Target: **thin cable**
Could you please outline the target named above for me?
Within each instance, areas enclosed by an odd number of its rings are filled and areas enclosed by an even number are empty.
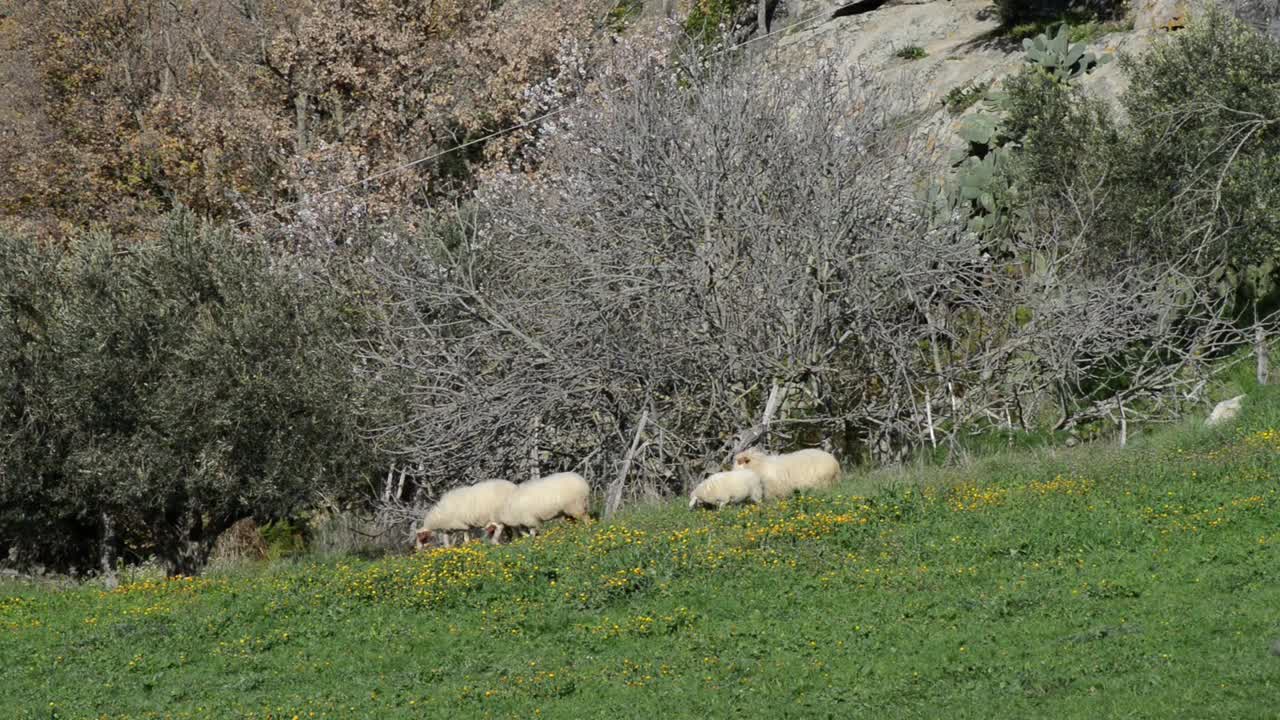
[[[384,177],[395,174],[465,148],[511,133],[567,111],[579,101],[575,99],[570,104],[529,119],[508,127],[497,130],[486,135],[388,169],[349,183],[332,187],[317,194],[263,212],[251,214],[246,218],[234,223],[231,227],[238,227],[250,224],[263,217],[311,203],[333,194],[354,188]],[[707,57],[714,57],[740,49],[756,41],[766,39],[776,35],[778,30],[754,37],[730,47],[712,53]],[[826,20],[825,15],[817,15],[788,28],[793,32],[817,19]]]
[[[251,223],[261,217],[290,209],[297,206],[313,202],[329,195],[359,186],[367,183],[402,171],[476,144],[510,133],[569,110],[573,106],[570,104],[516,124],[418,159],[371,175],[344,185],[339,185],[303,199],[264,212],[251,215],[247,218],[238,222],[236,226]]]

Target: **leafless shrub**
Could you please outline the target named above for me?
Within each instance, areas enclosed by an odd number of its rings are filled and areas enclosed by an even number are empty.
[[[1216,359],[1247,340],[1248,331],[1232,322],[1230,301],[1213,292],[1207,277],[1196,272],[1189,256],[1170,261],[1115,266],[1101,273],[1089,262],[1091,221],[1069,226],[1047,216],[1047,222],[1032,225],[1011,247],[1012,260],[991,266],[981,292],[957,306],[933,308],[932,322],[945,356],[936,366],[932,412],[954,431],[1000,427],[1069,429],[1084,422],[1106,418],[1120,427],[1122,440],[1129,421],[1169,419],[1179,414],[1187,402],[1196,402],[1213,373],[1222,369]],[[946,389],[946,405],[938,405],[942,390]]]
[[[402,424],[384,427],[428,490],[489,477],[521,478],[544,471],[577,469],[605,489],[606,511],[643,495],[679,493],[742,448],[762,441],[774,447],[825,444],[839,454],[897,461],[907,451],[994,424],[1070,426],[1086,419],[1160,407],[1154,400],[1202,387],[1207,357],[1233,339],[1221,307],[1199,292],[1199,280],[1171,264],[1087,274],[1087,224],[1036,227],[1015,241],[1008,258],[996,259],[956,221],[933,216],[918,199],[932,174],[928,141],[905,120],[906,100],[860,70],[844,76],[828,68],[766,73],[730,59],[676,63],[657,57],[602,80],[590,105],[544,129],[536,148],[536,174],[515,170],[490,176],[475,198],[413,244],[400,243],[379,270],[384,293],[395,299],[386,344],[369,353],[370,366],[404,388],[411,412]]]
[[[410,459],[431,469],[429,480],[450,482],[523,474],[532,453],[540,467],[584,470],[599,482],[626,468],[634,479],[629,491],[681,489],[708,467],[720,465],[735,446],[734,429],[750,425],[773,386],[781,387],[780,426],[814,438],[851,409],[830,399],[851,396],[841,375],[852,367],[858,379],[881,357],[855,349],[866,342],[864,326],[893,313],[869,311],[901,298],[884,296],[876,273],[893,264],[896,250],[923,228],[912,210],[922,151],[900,119],[896,97],[864,75],[848,78],[826,68],[784,76],[743,73],[723,62],[699,68],[653,62],[601,90],[600,103],[564,120],[543,139],[542,173],[496,175],[454,224],[431,237],[421,253],[385,269],[384,280],[399,302],[394,346],[378,356],[379,365],[405,374],[415,412],[400,432]],[[897,248],[885,237],[902,235]]]

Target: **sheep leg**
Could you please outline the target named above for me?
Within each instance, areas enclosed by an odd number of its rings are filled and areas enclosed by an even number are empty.
[[[452,531],[444,531],[442,534],[442,547],[447,548],[451,548]]]

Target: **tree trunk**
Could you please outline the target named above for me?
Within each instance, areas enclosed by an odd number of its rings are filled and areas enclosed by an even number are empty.
[[[1125,413],[1123,402],[1122,400],[1119,404],[1119,413],[1120,417],[1119,424],[1119,446],[1122,448],[1126,447],[1127,443],[1127,419]]]
[[[932,448],[937,449],[937,442],[931,406],[932,402],[930,390],[926,389],[924,398],[927,427]]]
[[[399,503],[403,501],[404,493],[404,489],[406,484],[407,472],[407,467],[405,467],[400,470],[398,483],[396,485],[393,495],[393,499],[395,503]]]
[[[1255,324],[1255,332],[1254,345],[1256,360],[1256,378],[1259,385],[1264,385],[1268,384],[1269,374],[1269,350],[1267,342],[1266,332],[1261,324]]]
[[[100,568],[103,576],[109,588],[114,588],[117,584],[116,566],[118,537],[111,515],[103,510],[101,514],[101,524],[102,532],[100,544]]]
[[[219,533],[227,529],[231,523],[224,521],[214,521],[207,525],[200,512],[193,508],[189,508],[180,512],[178,522],[171,523],[175,531],[158,553],[165,560],[169,576],[194,576],[200,573],[207,561],[213,545]]]
[[[606,516],[612,516],[620,506],[626,478],[635,455],[639,446],[643,431],[648,421],[648,410],[646,409],[642,414],[635,431],[631,445],[627,453],[617,476],[607,491],[605,511]]]
[[[528,460],[529,480],[533,481],[540,479],[540,461],[539,436],[540,422],[538,418],[534,418],[532,422],[530,446]]]
[[[768,20],[768,0],[758,0],[757,5],[757,18],[758,30],[761,35],[766,35],[769,33]]]
[[[307,121],[307,97],[306,93],[301,91],[294,97],[295,111],[295,126],[297,154],[301,156],[306,154],[308,150]]]
[[[394,489],[395,467],[393,462],[389,467],[388,473],[386,477],[382,491],[382,501],[384,505],[390,504]]]
[[[778,411],[788,392],[786,387],[780,386],[775,380],[772,385],[759,423],[740,434],[730,448],[724,464],[732,464],[734,456],[754,444],[762,438],[767,438],[773,416]],[[709,474],[716,471],[717,466],[709,461],[705,471]]]

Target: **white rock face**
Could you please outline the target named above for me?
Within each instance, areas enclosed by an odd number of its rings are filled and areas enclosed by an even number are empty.
[[[1240,395],[1224,401],[1217,404],[1206,421],[1206,425],[1211,426],[1215,426],[1234,419],[1240,412],[1245,395]]]
[[[853,15],[832,18],[834,11],[850,3],[846,0],[781,0],[774,30],[779,36],[768,61],[785,66],[811,67],[818,62],[829,62],[840,68],[861,67],[875,71],[886,89],[900,94],[907,105],[924,114],[919,132],[930,138],[929,146],[938,150],[939,157],[965,145],[956,132],[966,116],[984,110],[980,102],[958,118],[945,108],[943,100],[951,90],[989,82],[992,90],[1000,90],[1004,80],[1027,64],[1021,44],[999,37],[999,21],[989,0],[891,0],[862,0],[858,4],[873,9]],[[1100,55],[1137,54],[1168,32],[1155,29],[1188,6],[1197,6],[1207,0],[1134,0],[1134,30],[1104,35],[1088,45],[1091,51]],[[1077,82],[1086,93],[1104,100],[1123,116],[1117,101],[1127,82],[1117,62],[1102,65]],[[897,57],[898,50],[915,45],[925,51],[925,57],[913,60]]]

